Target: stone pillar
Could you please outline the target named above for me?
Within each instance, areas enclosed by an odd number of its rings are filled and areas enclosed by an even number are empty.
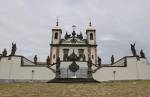
[[[56,64],[58,60],[57,59],[60,58],[59,55],[59,47],[56,48]]]
[[[50,64],[52,64],[53,60],[52,59],[53,47],[51,45],[50,54]]]

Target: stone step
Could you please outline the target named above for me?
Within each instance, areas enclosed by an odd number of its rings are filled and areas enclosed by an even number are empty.
[[[48,83],[98,83],[98,81],[97,81],[92,78],[56,78],[54,79],[49,81]]]

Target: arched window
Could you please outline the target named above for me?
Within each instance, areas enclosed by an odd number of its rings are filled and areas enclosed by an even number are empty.
[[[53,56],[53,59],[55,59],[55,53]]]
[[[93,33],[90,33],[90,40],[93,40]]]
[[[94,55],[92,55],[92,59],[94,59]]]
[[[58,33],[56,31],[54,38],[57,39],[58,39]]]

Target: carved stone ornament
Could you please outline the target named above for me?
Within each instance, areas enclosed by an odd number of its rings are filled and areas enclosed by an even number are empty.
[[[72,40],[71,38],[71,43],[76,43],[77,41],[74,37]]]
[[[72,37],[71,36],[71,35],[66,32],[65,37],[66,40]]]
[[[74,30],[72,33],[73,38],[74,37],[76,36],[76,32]]]
[[[81,32],[78,36],[77,34],[77,38],[81,40],[83,39],[83,36]]]
[[[68,58],[69,61],[77,61],[78,59],[78,57],[75,53],[73,49],[73,52]]]
[[[69,69],[73,72],[77,72],[75,71],[79,70],[79,66],[77,65],[75,61],[73,61],[73,62],[69,67]]]

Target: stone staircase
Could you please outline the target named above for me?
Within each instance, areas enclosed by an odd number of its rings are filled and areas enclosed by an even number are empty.
[[[92,78],[56,78],[54,79],[49,81],[48,83],[98,83],[98,81],[97,81]]]

